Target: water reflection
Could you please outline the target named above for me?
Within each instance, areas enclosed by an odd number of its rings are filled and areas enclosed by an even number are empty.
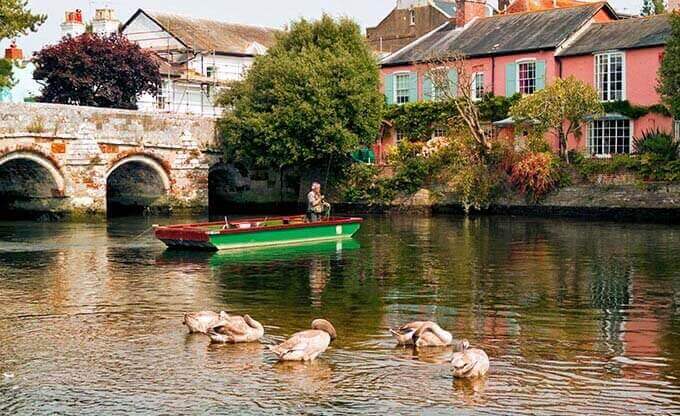
[[[434,413],[455,411],[498,414],[611,413],[679,413],[680,407],[680,227],[672,226],[510,218],[396,217],[367,219],[356,242],[236,253],[192,253],[167,251],[145,231],[155,220],[117,220],[105,225],[0,223],[0,396],[0,413],[155,413],[161,407],[181,413],[402,413],[426,407]],[[338,330],[338,338],[316,364],[277,364],[262,344],[216,346],[202,335],[188,335],[180,320],[184,311],[206,309],[248,313],[266,326],[265,344],[272,344],[308,326],[313,318],[328,317]],[[489,376],[473,382],[452,380],[448,363],[452,350],[397,348],[387,329],[412,320],[436,320],[444,328],[486,350],[492,362]]]

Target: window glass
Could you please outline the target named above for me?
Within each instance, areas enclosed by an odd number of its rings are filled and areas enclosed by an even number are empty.
[[[398,74],[395,78],[395,103],[399,104],[409,103],[410,81],[410,74]]]
[[[536,63],[533,61],[529,62],[522,62],[518,64],[518,91],[522,94],[534,94],[536,87]]]
[[[624,90],[624,73],[623,54],[619,52],[597,54],[595,58],[596,78],[596,84],[600,100],[605,101],[620,101],[624,99],[623,88]]]
[[[589,153],[596,156],[606,156],[614,154],[625,154],[630,153],[631,129],[630,124],[630,120],[595,120],[590,122],[589,126],[588,149]]]

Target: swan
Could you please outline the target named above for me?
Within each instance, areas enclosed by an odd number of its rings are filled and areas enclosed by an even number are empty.
[[[188,313],[184,314],[183,324],[186,325],[191,333],[207,333],[207,331],[220,323],[220,321],[228,319],[229,315],[223,311],[216,313],[212,311],[200,311],[202,312]]]
[[[267,347],[282,361],[311,361],[326,350],[331,342],[337,338],[336,330],[330,322],[324,319],[315,319],[311,325],[311,329],[295,333],[289,339],[278,345]]]
[[[483,350],[476,348],[469,348],[470,346],[468,340],[462,340],[462,351],[456,352],[453,355],[451,362],[453,366],[453,376],[456,378],[471,378],[484,376],[488,372],[489,366],[489,360],[487,355]]]
[[[414,321],[401,326],[396,330],[390,329],[390,331],[397,340],[399,345],[415,345],[416,347],[449,346],[453,344],[453,335],[449,332],[441,328],[437,323],[430,321]]]
[[[213,343],[240,343],[253,342],[259,340],[264,334],[264,327],[257,321],[248,315],[242,316],[230,316],[226,319],[222,320],[213,328],[209,329],[207,333]]]

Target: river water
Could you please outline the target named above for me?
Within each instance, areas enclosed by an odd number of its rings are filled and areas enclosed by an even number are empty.
[[[118,219],[102,224],[0,223],[0,414],[407,414],[680,414],[680,226],[496,217],[473,218],[447,217],[421,218],[368,218],[355,241],[252,252],[213,254],[169,252],[148,233],[140,235],[154,222],[168,223],[167,219]],[[207,309],[249,314],[266,325],[264,344],[276,343],[297,330],[307,329],[313,317],[326,317],[334,323],[340,336],[331,348],[312,364],[278,364],[262,345],[211,346],[205,336],[188,334],[181,322],[183,312]],[[432,319],[487,351],[492,364],[488,377],[474,381],[453,381],[447,361],[450,350],[420,351],[395,347],[387,328],[415,319]]]

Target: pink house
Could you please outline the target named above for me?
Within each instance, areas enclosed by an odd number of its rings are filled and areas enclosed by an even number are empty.
[[[449,51],[465,53],[474,93],[479,98],[486,93],[503,96],[511,96],[516,93],[529,94],[541,89],[558,78],[573,75],[597,89],[603,101],[629,100],[631,104],[648,106],[660,102],[656,89],[656,74],[665,42],[670,34],[670,27],[665,16],[621,20],[614,10],[606,3],[592,3],[573,7],[484,17],[475,14],[461,27],[460,22],[465,16],[457,16],[458,26],[450,21],[382,60],[383,89],[388,104],[402,104],[424,100],[437,100],[437,95],[427,77],[428,68],[424,62],[429,55]],[[670,118],[651,113],[638,120],[628,120],[622,115],[608,114],[604,119],[588,121],[587,140],[571,140],[569,148],[583,150],[593,155],[604,156],[614,153],[630,152],[632,138],[651,128],[671,131],[673,122]],[[378,155],[401,138],[399,132],[389,130],[376,148]],[[508,120],[498,126],[504,135],[514,136],[512,122]],[[456,88],[458,77],[454,70],[448,70],[452,88]],[[557,141],[551,136],[549,140],[557,148]]]

